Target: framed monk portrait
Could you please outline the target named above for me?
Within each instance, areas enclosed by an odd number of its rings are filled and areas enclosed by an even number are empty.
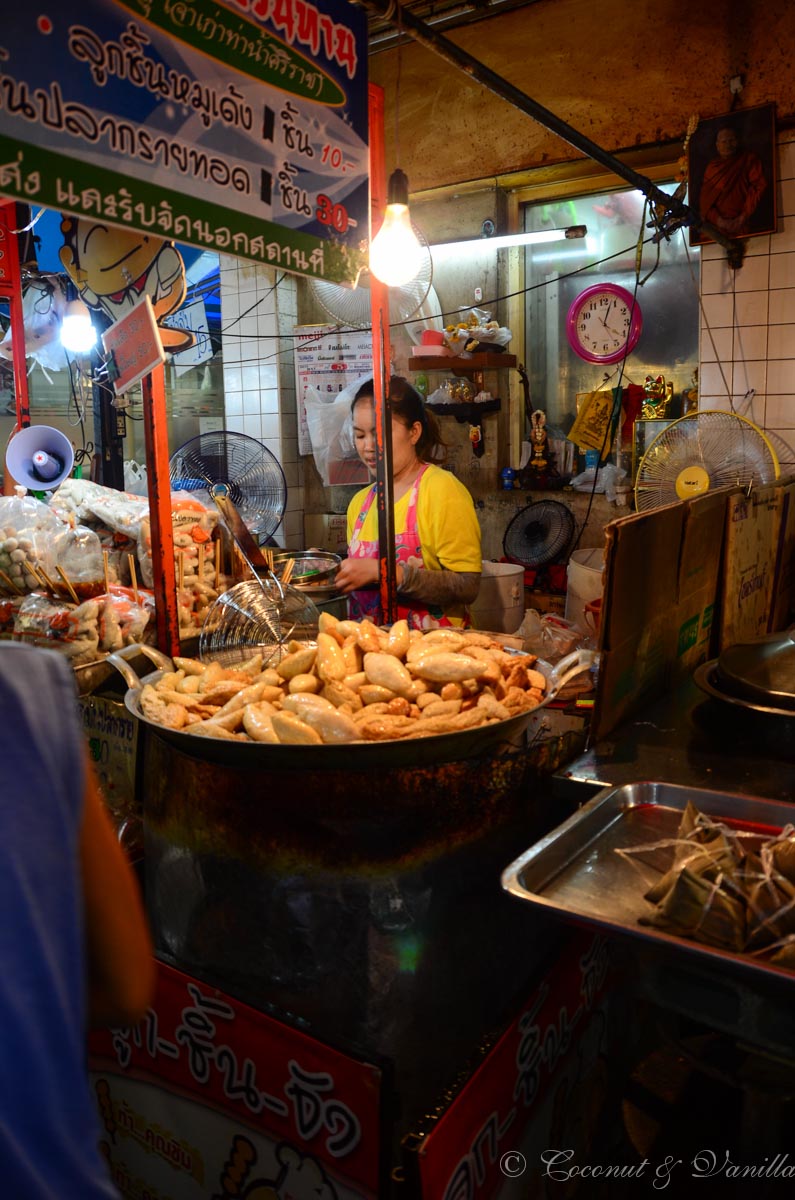
[[[744,110],[739,109],[724,115],[701,121],[690,140],[688,150],[688,205],[703,218],[728,237],[741,239],[776,232],[776,175],[775,104],[769,104]],[[704,232],[690,226],[690,245],[700,245],[713,241]]]

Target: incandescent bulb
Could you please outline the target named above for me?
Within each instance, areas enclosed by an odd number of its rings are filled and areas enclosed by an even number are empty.
[[[369,263],[372,274],[383,283],[389,286],[401,286],[414,279],[422,267],[422,248],[412,228],[408,205],[393,203],[387,205],[382,226],[371,244]]]
[[[80,299],[71,301],[67,304],[61,326],[61,343],[64,349],[73,353],[87,353],[96,345],[96,331],[92,323],[88,306]]]

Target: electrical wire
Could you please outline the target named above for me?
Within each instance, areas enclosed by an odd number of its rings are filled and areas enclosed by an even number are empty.
[[[317,339],[309,339],[299,334],[280,334],[231,334],[247,341],[280,343],[279,347],[273,354],[248,358],[234,365],[246,365],[278,360],[284,355],[293,354],[293,344],[300,340],[302,344],[309,345],[322,339],[323,334],[318,334]],[[622,258],[638,244],[634,243],[600,259],[591,261],[570,271],[559,274],[554,282],[558,284],[561,280],[572,278],[618,258]],[[524,296],[552,285],[551,282],[543,281],[524,288],[487,299],[481,302],[482,307],[491,307],[502,302]],[[371,323],[358,326],[345,326],[345,332],[353,334],[371,332]],[[417,323],[418,317],[412,316],[401,321],[390,321],[390,327],[399,328]],[[241,314],[221,330],[222,337],[228,337],[231,326],[252,310],[250,308],[245,314]],[[460,315],[460,309],[441,311],[438,315],[440,319]],[[644,239],[644,244],[653,242],[653,237]],[[283,347],[282,342],[290,342],[289,346]]]
[[[605,433],[599,453],[599,461],[594,471],[594,477],[588,500],[585,515],[570,552],[570,557],[576,550],[590,519],[598,481],[600,465],[605,459],[612,440],[617,435],[620,449],[620,433],[617,426],[620,420],[624,372],[630,352],[628,336],[624,354],[618,366],[618,379],[613,389],[613,402],[609,421],[606,424]],[[648,200],[644,198],[644,204],[639,234],[636,244],[635,277],[629,316],[629,328],[631,328],[637,303],[637,294],[642,282],[640,278],[643,249],[646,242],[653,239],[644,239],[643,231],[646,226],[646,215]]]

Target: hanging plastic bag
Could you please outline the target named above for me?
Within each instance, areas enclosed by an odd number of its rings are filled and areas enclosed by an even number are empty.
[[[324,485],[345,482],[367,482],[368,474],[357,453],[354,440],[351,403],[362,382],[358,378],[330,399],[326,399],[311,385],[307,386],[304,399],[309,433],[315,464]]]
[[[146,465],[140,464],[134,460],[124,460],[123,466],[125,491],[132,494],[142,496],[148,496],[148,481]]]

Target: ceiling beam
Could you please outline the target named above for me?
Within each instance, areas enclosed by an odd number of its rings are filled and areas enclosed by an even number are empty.
[[[536,121],[588,157],[601,164],[640,191],[651,201],[662,206],[665,213],[673,216],[678,223],[700,230],[726,250],[729,265],[736,268],[742,264],[744,249],[743,241],[728,238],[681,200],[666,193],[645,176],[637,172],[581,133],[430,26],[413,15],[411,11],[392,0],[351,0],[357,5],[387,21],[464,73],[469,77]]]

